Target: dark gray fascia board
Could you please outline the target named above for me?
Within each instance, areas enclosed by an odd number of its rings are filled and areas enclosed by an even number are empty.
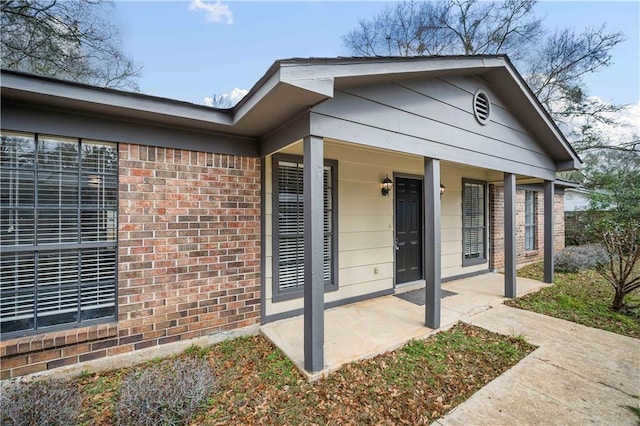
[[[505,62],[504,69],[511,78],[506,80],[503,72],[487,73],[484,78],[498,94],[503,94],[502,98],[512,110],[520,110],[514,106],[513,94],[520,92],[527,103],[520,102],[520,106],[529,106],[529,111],[524,111],[525,125],[529,125],[530,129],[534,134],[542,135],[538,138],[546,144],[547,149],[552,149],[549,153],[553,158],[564,157],[562,161],[556,161],[556,171],[563,171],[579,169],[582,163],[581,159],[542,104],[521,75],[505,54],[503,58]],[[559,142],[555,146],[549,145],[548,140]],[[517,87],[509,87],[509,80]]]
[[[18,131],[99,140],[109,142],[128,143],[160,147],[254,157],[259,155],[257,139],[187,128],[164,125],[154,122],[143,122],[127,120],[117,117],[88,115],[81,112],[39,108],[32,105],[14,104],[2,99],[1,117],[2,129],[8,131]]]
[[[2,97],[9,97],[28,102],[41,102],[62,107],[94,112],[101,112],[116,115],[146,114],[149,118],[156,117],[161,121],[163,117],[175,117],[204,122],[212,124],[232,127],[232,110],[225,110],[164,98],[98,87],[72,82],[6,70],[2,70]]]

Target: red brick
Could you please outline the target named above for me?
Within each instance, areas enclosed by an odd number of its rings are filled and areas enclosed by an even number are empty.
[[[118,323],[83,328],[64,332],[39,335],[15,345],[2,345],[2,354],[10,355],[25,350],[22,362],[30,358],[36,369],[53,368],[82,361],[204,335],[222,329],[232,329],[259,321],[261,197],[260,159],[122,143],[119,147],[119,180]],[[4,369],[14,375],[17,368],[30,367],[13,360],[15,366]],[[55,347],[55,350],[27,353]],[[4,357],[3,364],[12,358]]]
[[[72,357],[68,357],[55,360],[51,361],[47,363],[47,369],[51,369],[63,366],[66,366],[75,364],[79,361],[77,356],[70,356]]]
[[[47,363],[39,363],[35,364],[30,364],[26,366],[16,368],[11,370],[11,375],[14,377],[30,374],[47,370]]]
[[[52,360],[53,359],[59,358],[62,356],[62,352],[59,348],[55,350],[52,350],[40,352],[32,353],[34,354],[29,355],[29,363],[35,363]]]
[[[82,362],[97,359],[106,357],[106,350],[101,350],[99,351],[93,352],[85,354],[79,356],[79,361]]]
[[[17,355],[19,356],[4,357],[1,361],[1,365],[2,369],[10,369],[23,366],[28,364],[29,360],[28,355]]]

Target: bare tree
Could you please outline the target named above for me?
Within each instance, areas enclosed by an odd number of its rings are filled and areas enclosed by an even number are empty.
[[[207,105],[217,108],[222,109],[227,109],[231,108],[235,105],[233,101],[230,96],[223,94],[213,94],[212,97],[207,100]]]
[[[379,14],[370,20],[360,20],[356,28],[342,38],[345,44],[354,54],[369,56],[390,55],[401,56],[455,54],[495,54],[509,52],[514,60],[521,57],[526,53],[522,48],[535,41],[541,35],[541,20],[530,14],[535,2],[531,0],[510,0],[503,2],[479,2],[475,0],[450,0],[434,2],[420,2],[411,0],[388,6]]]
[[[106,87],[134,90],[138,90],[136,80],[142,68],[121,50],[119,33],[109,20],[113,5],[111,2],[100,0],[1,0],[0,4],[2,31],[1,35],[2,67]]]
[[[596,219],[590,225],[597,235],[605,248],[608,256],[607,262],[602,263],[595,269],[612,285],[614,292],[614,297],[612,303],[612,309],[619,312],[633,314],[637,306],[628,306],[624,297],[640,288],[640,157],[636,157],[635,161],[627,161],[623,164],[614,165],[610,168],[593,173],[591,177],[593,186],[600,190],[591,193],[589,213]],[[624,153],[627,160],[631,160],[628,153]]]
[[[597,105],[585,104],[585,90],[582,79],[585,75],[596,72],[612,64],[611,50],[624,39],[621,33],[608,33],[604,25],[599,28],[587,29],[579,34],[567,29],[556,32],[547,37],[539,49],[531,49],[531,60],[526,62],[527,82],[541,102],[553,113],[555,118],[561,121],[567,116],[588,115],[595,119],[601,119],[602,113],[615,111],[616,107],[601,103]]]
[[[356,29],[343,36],[344,43],[355,54],[365,56],[379,56],[383,55],[394,56],[436,55],[450,53],[455,37],[441,23],[446,20],[449,12],[447,3],[441,2],[421,2],[409,1],[394,4],[385,8],[379,15],[369,20],[360,20]]]
[[[577,33],[571,30],[563,30],[548,34],[544,33],[543,21],[534,14],[535,0],[513,0],[486,2],[475,0],[444,0],[436,2],[427,2],[410,0],[386,7],[381,13],[371,19],[359,21],[355,29],[343,37],[343,41],[353,54],[367,56],[390,55],[405,56],[455,54],[463,55],[484,54],[508,54],[523,73],[524,78],[554,119],[561,123],[569,123],[577,117],[584,117],[590,120],[613,120],[608,113],[617,112],[620,107],[601,102],[597,102],[587,96],[583,80],[584,76],[611,65],[611,50],[624,39],[620,32],[608,32],[604,26]],[[591,148],[593,140],[579,130],[568,136],[574,140],[583,142],[576,144],[578,148]]]

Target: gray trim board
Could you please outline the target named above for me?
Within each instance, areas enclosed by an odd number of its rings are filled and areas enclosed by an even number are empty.
[[[544,262],[544,274],[543,281],[546,283],[553,283],[554,277],[554,195],[554,181],[545,181],[544,184]]]
[[[258,143],[256,139],[174,127],[164,127],[159,125],[142,122],[127,121],[111,117],[90,116],[71,112],[52,110],[46,110],[30,106],[2,103],[1,121],[3,130],[19,131],[97,140],[108,142],[125,143],[216,153],[254,157],[258,157]]]
[[[384,296],[391,295],[395,292],[392,288],[386,290],[382,290],[372,293],[346,298],[324,303],[324,308],[325,310],[358,302]],[[304,313],[304,308],[289,311],[271,315],[265,317],[263,324],[264,324],[301,315]]]
[[[260,170],[261,188],[261,209],[260,216],[261,220],[260,225],[260,233],[261,237],[260,244],[260,313],[261,324],[265,324],[266,312],[266,207],[266,189],[265,185],[266,179],[266,158],[262,157],[260,160],[261,172]]]
[[[266,136],[260,139],[260,156],[263,157],[275,153],[310,134],[310,115],[308,111],[304,111],[281,126]]]
[[[543,192],[544,190],[544,181],[539,184],[517,184],[516,186],[516,190],[525,190],[539,192]],[[554,183],[554,194],[560,195],[564,194],[565,189],[560,187],[558,187],[558,185]]]
[[[303,141],[303,170],[304,204],[303,209],[304,227],[304,368],[309,372],[321,371],[324,367],[324,280],[323,276],[324,214],[323,188],[324,172],[323,139],[315,136],[306,136]]]
[[[505,298],[516,298],[516,232],[515,228],[516,218],[516,208],[515,204],[516,192],[516,175],[509,173],[504,173],[504,234],[505,268]]]
[[[441,306],[441,217],[440,194],[440,160],[424,157],[424,179],[423,183],[424,217],[424,233],[425,245],[423,249],[425,285],[426,290],[425,317],[425,326],[434,329],[440,328]]]
[[[440,282],[445,283],[458,280],[486,274],[491,272],[491,270],[489,269],[485,269],[483,270],[482,270],[466,273],[448,277],[442,278]]]

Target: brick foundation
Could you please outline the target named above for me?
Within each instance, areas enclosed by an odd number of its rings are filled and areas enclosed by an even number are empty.
[[[525,190],[516,190],[516,264],[523,264],[543,260],[544,254],[544,201],[542,192],[536,192],[536,249],[529,251],[525,250]],[[504,269],[504,198],[503,187],[490,184],[489,189],[490,217],[490,225],[492,236],[490,243],[491,248],[490,269],[499,270]],[[563,195],[555,193],[554,198],[554,251],[564,249],[564,202]]]
[[[1,378],[5,379],[98,358],[256,324],[260,319],[260,160],[253,158],[124,144],[119,144],[118,322],[6,340],[0,343]]]

